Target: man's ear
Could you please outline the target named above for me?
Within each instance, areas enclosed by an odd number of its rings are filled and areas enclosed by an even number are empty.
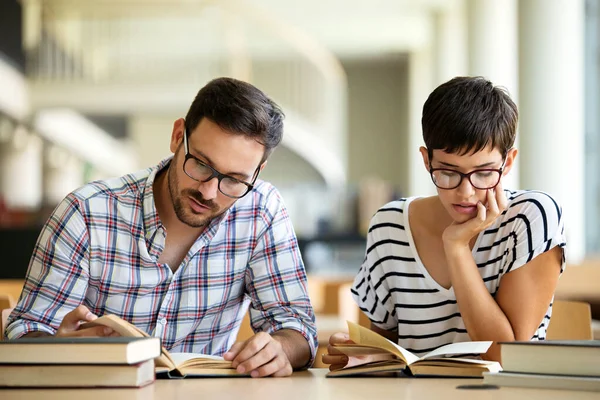
[[[422,156],[424,165],[426,170],[429,172],[430,168],[430,163],[428,151],[426,147],[422,146],[419,149],[420,152]]]
[[[507,155],[505,161],[503,173],[503,176],[508,174],[512,168],[514,164],[514,161],[519,151],[515,148],[511,148],[507,153]]]
[[[175,153],[181,144],[183,140],[183,136],[185,132],[185,120],[182,118],[178,118],[180,119],[175,120],[173,125],[173,129],[170,144],[170,152]]]
[[[266,160],[260,165],[259,169],[259,173],[260,175],[260,171],[261,173],[262,171],[267,164],[268,162],[268,160]]]

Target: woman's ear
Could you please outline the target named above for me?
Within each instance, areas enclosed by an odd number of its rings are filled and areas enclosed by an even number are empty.
[[[426,170],[429,172],[430,167],[430,163],[428,151],[426,147],[422,146],[419,149],[420,152],[422,156],[424,165]]]
[[[505,160],[503,172],[503,176],[508,174],[512,168],[514,164],[514,161],[519,151],[515,148],[511,148],[507,153]]]

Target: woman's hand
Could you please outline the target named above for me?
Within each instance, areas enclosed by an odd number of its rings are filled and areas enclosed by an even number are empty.
[[[447,227],[443,233],[442,238],[445,246],[468,246],[471,239],[490,226],[491,226],[507,207],[508,201],[500,183],[493,189],[488,189],[486,194],[487,196],[486,202],[487,206],[480,202],[477,205],[478,212],[476,216],[466,222],[460,223],[454,223]]]
[[[348,364],[349,357],[339,351],[335,347],[336,344],[340,344],[344,343],[349,344],[355,343],[349,339],[349,334],[340,332],[332,335],[329,339],[329,344],[327,348],[327,354],[324,354],[322,358],[323,363],[331,365],[328,367],[331,371],[343,368]]]

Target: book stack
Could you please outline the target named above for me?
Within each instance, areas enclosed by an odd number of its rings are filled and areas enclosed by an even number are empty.
[[[99,338],[73,338],[49,337],[47,338],[25,338],[8,341],[0,341],[0,387],[143,387],[155,381],[155,370],[154,359],[161,355],[160,338],[113,337]]]
[[[484,373],[484,383],[503,386],[595,391],[600,391],[600,341],[591,340],[583,341],[547,341],[509,342],[501,343],[501,352],[503,371],[496,373]]]

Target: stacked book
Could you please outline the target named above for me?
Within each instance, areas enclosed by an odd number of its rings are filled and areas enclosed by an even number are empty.
[[[155,370],[154,359],[161,355],[160,339],[149,337],[65,338],[47,337],[49,338],[25,338],[8,341],[0,341],[0,386],[5,387],[142,387],[155,381]]]
[[[600,341],[594,340],[586,340],[584,341],[545,341],[511,342],[501,343],[502,372],[493,373],[484,373],[484,383],[502,386],[529,387],[537,388],[600,391]]]

